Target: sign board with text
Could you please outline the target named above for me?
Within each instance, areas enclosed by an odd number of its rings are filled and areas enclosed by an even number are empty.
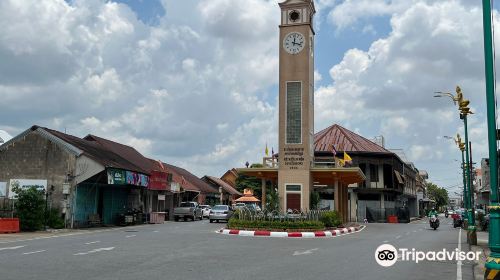
[[[13,189],[17,187],[24,189],[27,189],[31,187],[35,187],[36,189],[41,191],[45,191],[47,187],[47,180],[39,179],[11,179],[9,182],[8,194],[8,198],[16,198],[17,195]]]

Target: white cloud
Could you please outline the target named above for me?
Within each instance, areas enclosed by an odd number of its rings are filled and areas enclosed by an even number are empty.
[[[384,15],[389,16],[392,29],[388,36],[374,41],[366,51],[354,48],[347,51],[341,62],[333,66],[329,71],[334,83],[316,89],[316,126],[319,130],[334,122],[338,122],[350,128],[357,128],[363,136],[370,138],[374,135],[385,134],[388,147],[402,147],[409,153],[409,160],[416,161],[418,169],[429,169],[431,176],[443,177],[442,172],[433,172],[432,169],[438,167],[450,158],[456,158],[460,156],[458,149],[448,140],[443,140],[442,135],[454,135],[459,131],[463,136],[463,123],[458,117],[458,111],[449,98],[432,98],[435,91],[453,91],[456,84],[461,85],[466,98],[470,99],[476,114],[469,117],[470,139],[473,143],[474,158],[485,157],[487,148],[485,123],[484,80],[481,13],[480,7],[458,1],[344,1],[333,8],[329,17],[339,30],[353,26],[370,18]],[[495,25],[500,24],[500,19],[495,12]]]

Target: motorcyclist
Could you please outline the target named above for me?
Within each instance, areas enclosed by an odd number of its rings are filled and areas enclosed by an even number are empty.
[[[428,216],[430,218],[433,216],[435,216],[437,219],[438,213],[435,208],[433,208],[429,211]]]
[[[433,208],[429,211],[428,216],[430,218],[429,222],[431,227],[435,230],[436,230],[438,226],[439,228],[439,224],[438,213],[435,209],[436,208]],[[434,216],[434,220],[433,218]]]

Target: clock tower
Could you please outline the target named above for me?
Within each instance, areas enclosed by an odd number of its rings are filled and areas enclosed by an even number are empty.
[[[281,11],[281,20],[279,37],[279,149],[278,188],[282,210],[309,210],[309,197],[313,185],[311,173],[314,157],[314,40],[313,19],[315,9],[313,0],[288,0],[279,4]]]

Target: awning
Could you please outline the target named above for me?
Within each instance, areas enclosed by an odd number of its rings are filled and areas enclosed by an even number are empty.
[[[404,180],[401,175],[397,170],[394,170],[394,172],[396,176],[396,178],[399,184],[404,184]]]

